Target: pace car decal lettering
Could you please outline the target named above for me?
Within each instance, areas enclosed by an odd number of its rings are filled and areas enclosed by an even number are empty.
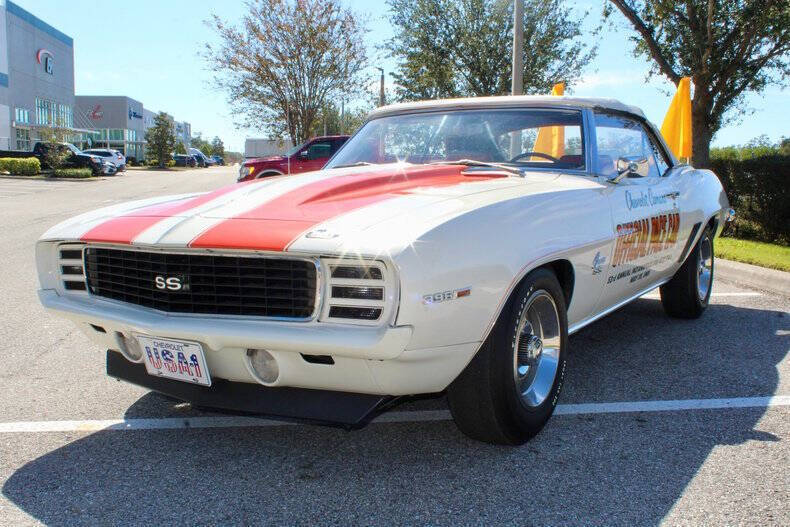
[[[624,268],[610,275],[607,280],[607,285],[628,278],[629,284],[644,279],[650,275],[653,268],[672,259],[671,253],[660,254],[676,244],[679,229],[680,219],[679,212],[669,212],[621,224],[616,227],[618,236],[612,261],[612,269],[641,258],[653,257],[634,266]]]
[[[672,259],[672,254],[666,254],[648,261],[641,265],[637,265],[633,267],[627,268],[609,276],[607,280],[608,285],[623,279],[628,278],[630,283],[646,278],[650,275],[653,268]]]
[[[652,189],[648,189],[647,193],[641,191],[637,194],[627,190],[625,193],[625,199],[628,210],[644,207],[665,204],[668,200],[667,195],[657,196],[653,194]]]
[[[612,267],[616,267],[663,251],[675,245],[679,229],[680,215],[675,211],[620,224],[616,226],[617,239],[614,254],[612,260]]]

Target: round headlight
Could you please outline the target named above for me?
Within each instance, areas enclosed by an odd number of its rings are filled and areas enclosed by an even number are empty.
[[[279,375],[279,368],[276,360],[268,351],[261,349],[248,349],[246,353],[247,355],[247,365],[250,372],[254,378],[263,384],[271,384],[275,382]]]

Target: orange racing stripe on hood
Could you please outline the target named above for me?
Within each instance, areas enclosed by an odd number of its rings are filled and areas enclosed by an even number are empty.
[[[231,185],[202,195],[173,202],[162,203],[131,211],[124,215],[113,218],[94,227],[82,235],[81,240],[88,242],[131,244],[135,237],[164,218],[170,217],[181,214],[230,192],[238,189],[238,185]]]
[[[199,248],[255,249],[260,250],[283,251],[298,237],[315,226],[330,219],[357,209],[411,192],[419,188],[449,186],[463,183],[507,177],[504,173],[490,172],[463,173],[468,167],[455,165],[439,166],[397,167],[396,171],[377,172],[333,177],[311,183],[287,193],[256,208],[222,222],[208,229],[192,241],[188,246]]]

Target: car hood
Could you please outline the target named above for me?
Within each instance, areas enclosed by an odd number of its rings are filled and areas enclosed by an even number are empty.
[[[174,196],[129,203],[96,211],[73,219],[51,229],[44,237],[54,239],[79,239],[87,242],[205,248],[280,251],[341,251],[366,237],[364,244],[387,244],[387,240],[376,239],[374,226],[384,223],[402,225],[405,238],[397,243],[408,243],[408,239],[448,219],[474,209],[529,193],[550,192],[560,174],[547,172],[528,173],[521,177],[497,170],[474,168],[456,165],[411,165],[401,164],[326,170],[282,178],[265,179],[221,188],[209,193]]]
[[[245,160],[244,165],[264,163],[271,162],[282,162],[286,160],[286,156],[270,156],[266,157],[254,158]]]

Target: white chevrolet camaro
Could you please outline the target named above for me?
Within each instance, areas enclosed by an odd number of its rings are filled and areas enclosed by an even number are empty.
[[[404,397],[445,392],[457,426],[470,437],[494,443],[520,444],[539,432],[555,409],[566,371],[568,335],[658,286],[666,313],[685,318],[700,317],[709,300],[713,277],[713,241],[731,212],[720,182],[712,172],[680,164],[639,109],[612,100],[563,97],[493,97],[400,104],[378,109],[321,171],[242,183],[209,192],[136,201],[83,214],[51,228],[38,242],[39,298],[45,307],[72,320],[106,351],[108,375],[205,407],[356,427]]]

